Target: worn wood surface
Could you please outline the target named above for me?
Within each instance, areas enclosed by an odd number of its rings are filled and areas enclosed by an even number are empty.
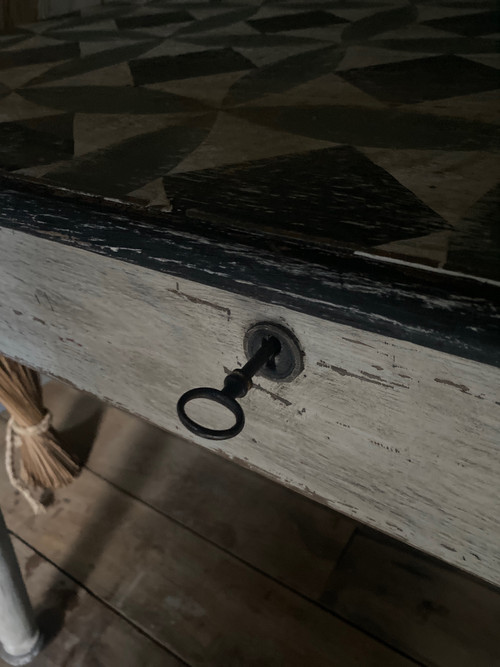
[[[91,14],[43,24],[3,40],[0,46],[0,163],[3,168],[68,187],[66,204],[1,178],[0,350],[126,407],[171,430],[178,427],[173,406],[180,393],[197,383],[220,384],[224,370],[242,362],[241,341],[245,327],[259,318],[281,319],[293,327],[306,348],[306,372],[293,386],[276,388],[263,382],[244,402],[249,416],[246,432],[219,452],[488,580],[499,582],[498,445],[499,326],[498,245],[494,224],[498,203],[498,110],[497,13],[485,2],[471,13],[431,2],[350,8],[327,4],[317,11],[305,5],[261,7],[254,1],[233,11],[208,6],[171,13],[125,5],[104,8],[106,17]],[[139,206],[106,207],[78,202],[77,190],[135,201]],[[125,260],[122,267],[99,255]],[[124,36],[133,43],[116,45]],[[78,248],[95,253],[85,258]]]
[[[48,383],[44,398],[68,444],[84,455],[91,449],[87,465],[100,475],[100,481],[126,493],[123,503],[142,504],[146,512],[165,515],[189,531],[198,544],[196,559],[212,561],[214,549],[237,557],[243,571],[259,569],[262,581],[267,577],[283,579],[289,589],[321,605],[320,613],[344,618],[358,629],[426,667],[490,667],[499,661],[498,627],[500,591],[489,586],[422,553],[352,522],[354,538],[345,532],[341,515],[248,471],[236,468],[206,451],[58,382]],[[44,667],[96,662],[102,666],[158,664],[163,645],[147,643],[148,629],[139,635],[133,630],[152,597],[154,610],[158,607],[156,591],[152,585],[145,594],[139,582],[130,592],[124,609],[100,608],[106,604],[97,586],[87,584],[85,591],[77,580],[69,580],[45,560],[54,551],[54,528],[48,528],[49,541],[43,544],[35,520],[30,523],[23,500],[5,486],[0,497],[10,525],[15,525],[39,546],[37,553],[21,545],[19,552],[29,589],[44,625],[54,632],[65,620],[59,635],[39,660]],[[86,505],[87,511],[71,511],[73,487],[57,493],[49,524],[70,516],[80,529],[70,534],[65,548],[78,547],[80,573],[86,558],[94,564],[97,552],[115,552],[124,532],[132,525],[118,520],[109,540],[93,527],[100,514],[98,504]],[[211,667],[235,663],[235,643],[245,653],[247,636],[237,635],[226,659],[223,648],[211,656]],[[139,547],[125,551],[125,566],[140,559],[148,548],[147,540]],[[253,664],[260,664],[269,656],[266,642],[261,657],[258,653],[260,633],[258,629],[253,638]],[[178,555],[179,539],[167,531],[165,547]],[[249,606],[259,605],[262,592],[259,586],[244,599]],[[220,613],[222,634],[229,635],[239,630]],[[158,626],[168,625],[171,615],[161,606],[158,612]],[[148,577],[163,579],[163,566],[148,571]],[[219,602],[224,609],[232,592],[227,589]],[[269,635],[274,631],[273,619],[266,615]],[[337,664],[335,650],[324,667]],[[235,493],[235,474],[243,491]],[[268,505],[267,516],[259,501],[261,497]],[[299,651],[294,635],[288,640]],[[145,451],[145,459],[137,460],[139,451]],[[125,639],[121,628],[131,628]],[[174,660],[166,653],[164,665]],[[371,664],[367,655],[359,664]],[[192,600],[190,587],[183,594]],[[164,474],[163,485],[157,470]],[[103,541],[97,550],[96,538]],[[126,617],[131,608],[135,617]],[[352,650],[343,643],[342,651]]]
[[[321,595],[332,568],[354,531],[355,522],[280,485],[211,453],[200,447],[110,406],[105,407],[97,399],[57,382],[50,382],[45,389],[44,395],[67,444],[79,457],[87,458],[92,442],[96,440],[86,464],[89,469],[215,544],[311,598],[316,599]]]
[[[441,667],[490,667],[500,661],[500,646],[496,635],[500,616],[500,589],[495,589],[414,549],[346,520],[343,516],[250,472],[183,440],[58,382],[51,382],[45,388],[45,399],[68,443],[83,454],[92,446],[87,466],[113,484],[137,497],[247,563],[330,609],[356,626],[423,664]]]
[[[373,667],[410,667],[413,662],[302,597],[270,579],[139,501],[134,499],[87,470],[71,487],[58,494],[58,501],[45,516],[35,518],[11,492],[2,473],[1,500],[11,530],[152,638],[193,666],[220,665],[248,666],[258,664],[283,667],[303,667],[304,663],[316,667],[357,667],[361,664]]]
[[[398,0],[290,2],[255,0],[232,2],[140,2],[128,0],[91,8],[91,0],[38,0],[38,16],[51,16],[63,7],[73,15],[27,25],[0,44],[0,168],[80,192],[138,202],[144,210],[150,207],[196,215],[245,230],[265,227],[280,236],[294,235],[343,248],[347,252],[356,249],[387,257],[498,280],[500,258],[495,223],[498,212],[500,171],[497,156],[500,143],[498,101],[500,85],[499,24],[494,1],[457,2]],[[13,8],[37,2],[10,2]],[[496,215],[484,215],[485,207],[494,208]]]
[[[366,631],[401,649],[423,664],[459,667],[490,667],[500,664],[500,644],[498,640],[498,625],[500,621],[500,592],[458,572],[405,546],[377,535],[360,533],[356,535],[344,553],[340,563],[333,572],[321,598],[324,604]]]
[[[297,238],[252,228],[242,229],[228,221],[207,220],[202,216],[171,213],[166,217],[140,208],[78,195],[33,183],[19,183],[17,179],[0,176],[0,226],[34,235],[183,278],[365,330],[408,341],[500,367],[500,286],[499,282],[461,276],[429,268],[422,270],[403,264],[383,262],[378,258],[338,250],[327,242],[317,243],[308,235]]]
[[[262,318],[285,322],[295,331],[305,350],[305,371],[294,383],[278,385],[262,380],[244,401],[248,422],[243,434],[224,444],[198,439],[198,443],[273,478],[336,509],[490,581],[500,581],[497,479],[498,475],[498,369],[323,320],[146,269],[142,269],[25,234],[2,229],[0,246],[1,286],[1,330],[3,352],[64,379],[172,431],[181,431],[174,408],[179,395],[193,386],[221,384],[225,369],[243,363],[242,342],[245,329]]]
[[[139,630],[129,621],[108,607],[25,543],[14,536],[13,542],[35,612],[47,639],[47,643],[42,652],[31,664],[35,667],[71,667],[75,666],[124,667],[137,667],[143,665],[149,667],[181,667],[184,663]]]

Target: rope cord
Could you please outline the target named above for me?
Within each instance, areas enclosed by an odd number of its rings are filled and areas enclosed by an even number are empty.
[[[38,424],[27,426],[22,426],[16,423],[12,416],[7,423],[6,436],[5,462],[7,474],[11,485],[22,494],[30,505],[35,514],[45,512],[45,507],[34,496],[26,483],[19,476],[15,464],[15,449],[21,447],[23,443],[23,436],[27,435],[32,436],[42,435],[50,429],[52,418],[50,411],[47,411],[43,418]]]

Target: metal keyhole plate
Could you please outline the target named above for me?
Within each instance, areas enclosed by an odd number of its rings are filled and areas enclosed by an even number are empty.
[[[244,348],[247,359],[251,358],[261,346],[264,339],[271,337],[277,338],[281,346],[279,353],[265,366],[257,374],[268,379],[281,382],[290,382],[302,372],[303,368],[303,354],[298,341],[292,332],[286,328],[276,323],[261,322],[254,325],[247,331],[244,341]]]

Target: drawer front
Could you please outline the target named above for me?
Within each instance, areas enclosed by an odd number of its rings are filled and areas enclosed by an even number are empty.
[[[251,299],[15,231],[0,228],[0,351],[155,423],[334,508],[496,584],[500,584],[500,526],[498,502],[500,471],[499,402],[500,372],[496,368]],[[221,443],[191,436],[179,423],[175,407],[180,394],[198,385],[221,387],[226,371],[244,364],[243,340],[246,329],[261,319],[285,324],[295,333],[305,351],[303,372],[293,382],[278,384],[260,377],[242,402],[247,422],[242,434]]]

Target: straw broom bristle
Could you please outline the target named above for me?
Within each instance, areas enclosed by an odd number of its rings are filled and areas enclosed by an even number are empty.
[[[54,489],[69,484],[79,472],[80,468],[76,461],[60,445],[56,431],[51,428],[40,434],[23,434],[20,450],[23,478],[33,486],[45,489]],[[39,424],[47,412],[43,405],[42,393],[38,373],[18,363],[0,355],[0,402],[4,404],[16,424],[23,428]]]

